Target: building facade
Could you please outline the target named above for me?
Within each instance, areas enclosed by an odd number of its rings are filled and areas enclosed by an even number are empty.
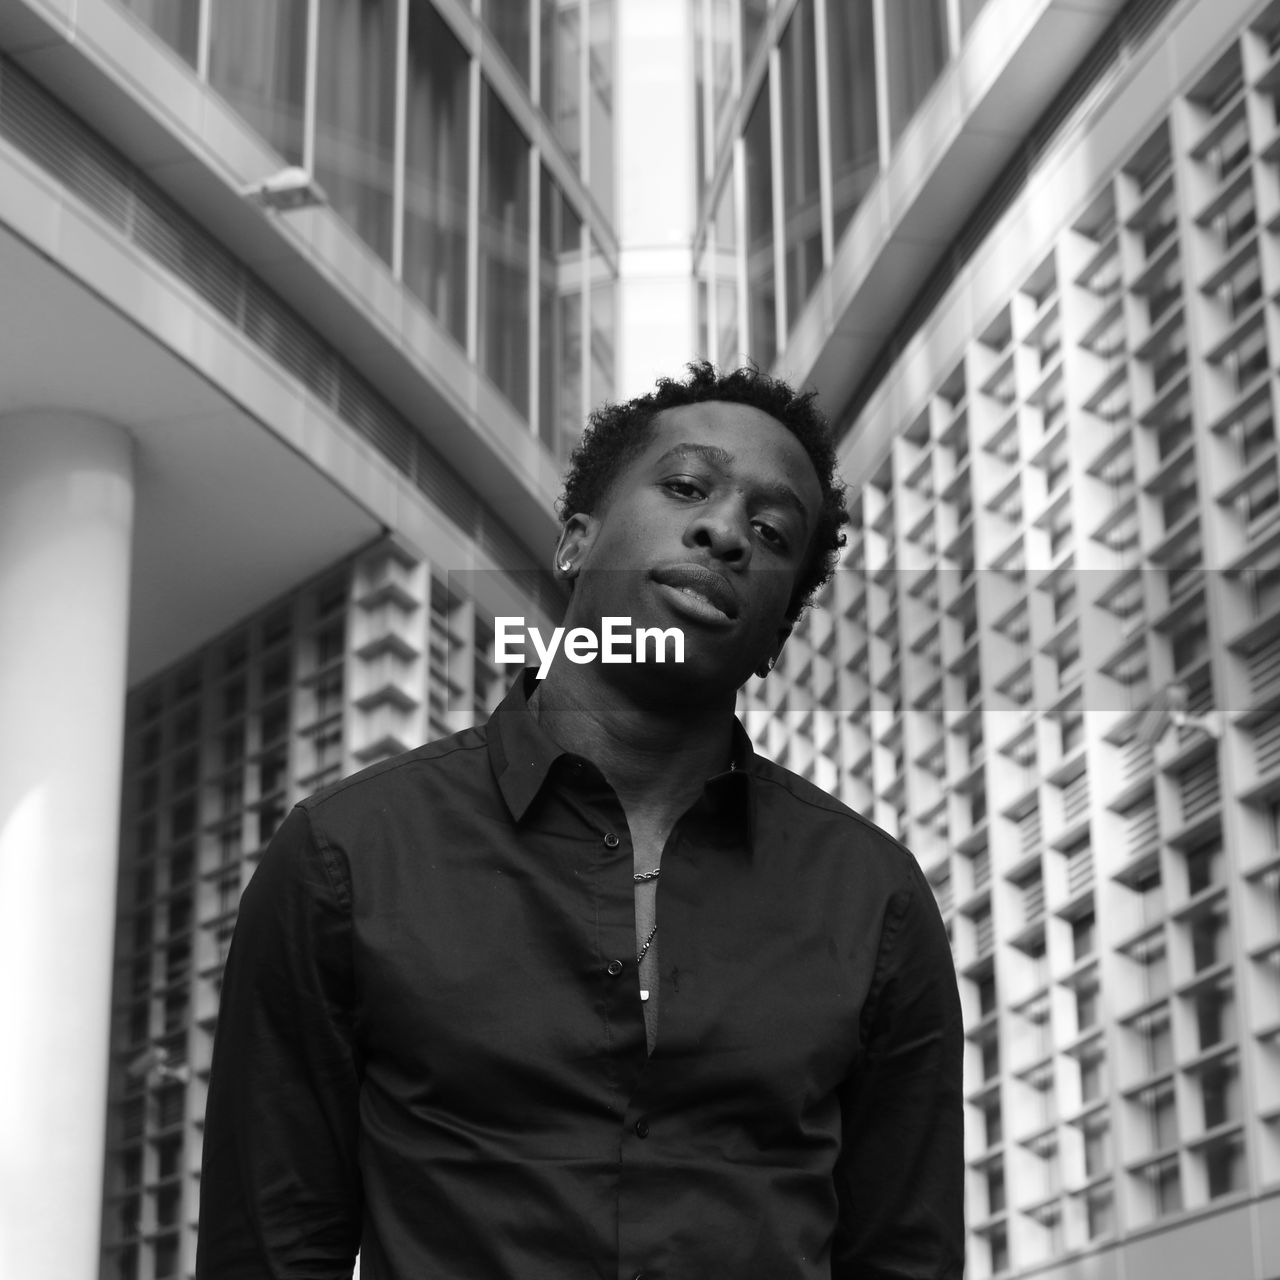
[[[240,888],[289,804],[325,781],[486,714],[505,684],[486,635],[495,614],[555,618],[563,603],[548,573],[560,468],[590,405],[615,394],[620,303],[616,97],[620,16],[614,0],[76,0],[12,0],[0,6],[0,746],[0,1021],[0,1274],[36,1277],[176,1278],[193,1272],[201,1122],[220,970]]]
[[[1275,371],[1280,361],[1280,5],[1252,0],[1135,0],[1131,3],[911,0],[702,0],[698,18],[701,202],[695,251],[700,349],[729,362],[741,351],[818,392],[837,423],[853,518],[840,572],[744,709],[761,748],[836,792],[906,841],[924,866],[951,931],[966,1016],[968,1275],[1077,1280],[1280,1276],[1280,521]]]

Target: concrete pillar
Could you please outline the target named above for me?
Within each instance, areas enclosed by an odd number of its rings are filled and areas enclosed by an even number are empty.
[[[28,1280],[92,1280],[98,1273],[125,688],[130,556],[134,496],[131,442],[123,430],[76,414],[39,411],[0,417],[0,1275]]]

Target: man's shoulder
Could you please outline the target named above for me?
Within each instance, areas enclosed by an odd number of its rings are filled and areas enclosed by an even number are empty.
[[[402,752],[370,765],[331,784],[300,801],[298,805],[314,818],[323,815],[327,817],[379,807],[410,789],[415,791],[433,784],[449,786],[465,782],[479,770],[488,771],[488,733],[483,723]]]
[[[755,780],[760,787],[762,802],[781,807],[783,820],[792,828],[803,833],[817,826],[838,833],[841,838],[848,841],[850,848],[897,863],[904,861],[913,868],[918,866],[917,860],[906,845],[864,815],[797,773],[761,755],[756,755],[754,765]]]

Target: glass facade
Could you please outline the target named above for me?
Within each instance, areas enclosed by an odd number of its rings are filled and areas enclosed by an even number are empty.
[[[835,236],[840,237],[877,175],[880,165],[873,0],[849,0],[827,7],[827,73],[831,143],[832,185],[832,213]]]
[[[612,397],[616,377],[615,124],[616,0],[486,0],[476,5],[442,7],[418,0],[120,0],[136,17],[202,75],[277,150],[283,161],[311,169],[334,210],[502,393],[543,442],[563,456],[577,439],[594,389]],[[482,67],[495,51],[517,74],[496,84]],[[534,148],[539,114],[547,121],[550,148]],[[579,245],[589,235],[590,255]]]
[[[886,55],[885,78],[888,90],[890,135],[896,139],[914,114],[943,69],[948,57],[947,0],[894,0],[884,6]]]
[[[397,8],[395,0],[319,0],[318,13],[314,170],[333,207],[387,263],[391,261],[396,98],[396,34]]]
[[[763,366],[769,366],[776,352],[776,276],[774,250],[773,174],[770,82],[766,81],[750,113],[744,135],[746,252],[747,260],[746,275],[748,306],[748,331],[751,354]]]
[[[521,79],[527,83],[530,79],[531,41],[531,17],[529,0],[482,0],[481,11],[483,21]]]
[[[481,145],[479,247],[479,298],[481,306],[479,361],[481,368],[522,414],[529,414],[529,297],[531,274],[529,144],[523,133],[491,87],[485,86],[481,101]]]
[[[409,13],[405,122],[404,257],[403,273],[406,286],[420,299],[461,345],[466,343],[466,307],[470,60],[458,40],[431,5],[413,5]]]
[[[787,316],[795,316],[806,301],[820,273],[823,262],[820,194],[816,62],[813,0],[799,0],[780,44],[780,67],[782,183],[784,199]]]
[[[865,197],[893,157],[893,146],[957,51],[951,44],[948,0],[694,0],[697,112],[708,123],[701,134],[699,229],[694,248],[701,296],[707,300],[696,318],[699,349],[724,365],[748,357],[767,367],[777,356],[779,335],[791,332]],[[736,331],[736,309],[724,296],[730,288],[744,290],[745,335]],[[740,218],[746,232],[740,265],[731,262],[734,238],[724,234]],[[956,26],[966,33],[982,5],[966,0]]]
[[[307,0],[214,0],[210,7],[209,82],[290,164],[303,164],[305,139]]]

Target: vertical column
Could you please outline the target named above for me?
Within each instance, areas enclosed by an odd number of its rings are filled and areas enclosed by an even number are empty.
[[[134,493],[130,439],[117,427],[70,413],[34,412],[0,417],[0,1029],[0,1275],[36,1280],[91,1280],[98,1272],[127,636],[130,552]]]

